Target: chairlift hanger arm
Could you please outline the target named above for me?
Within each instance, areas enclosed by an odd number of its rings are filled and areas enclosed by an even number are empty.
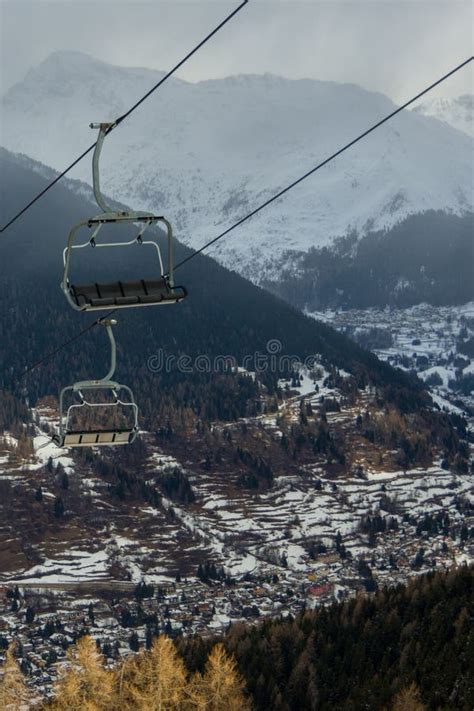
[[[104,377],[100,379],[90,380],[79,382],[72,386],[75,391],[82,389],[93,389],[97,387],[104,387],[112,389],[119,385],[112,380],[116,367],[116,343],[112,328],[118,322],[114,319],[99,319],[98,323],[106,328],[107,334],[109,339],[111,350],[109,371],[107,373]]]
[[[91,123],[90,128],[99,128],[99,134],[95,145],[92,162],[93,168],[93,188],[96,201],[103,212],[111,212],[112,210],[107,204],[101,193],[100,186],[99,161],[103,143],[108,130],[116,124],[113,123]]]
[[[172,225],[166,218],[141,211],[113,211],[104,199],[100,189],[99,160],[104,139],[113,124],[91,124],[91,128],[99,128],[99,136],[96,143],[93,158],[93,189],[98,206],[104,211],[95,217],[81,221],[73,226],[69,234],[67,245],[63,252],[64,271],[61,287],[72,307],[79,311],[95,309],[100,310],[113,305],[117,308],[172,303],[186,297],[186,290],[181,287],[174,289],[173,278],[173,262]],[[87,446],[128,444],[136,438],[138,431],[138,409],[131,389],[112,380],[116,366],[116,344],[112,328],[116,321],[107,317],[96,322],[106,328],[111,348],[110,365],[109,370],[103,378],[78,382],[61,390],[59,405],[59,432],[55,439],[57,446]],[[70,285],[69,273],[72,250],[87,247],[111,247],[126,246],[134,243],[141,245],[153,245],[157,251],[160,267],[160,276],[158,280],[142,279],[132,282],[113,282],[109,284]],[[121,406],[132,408],[134,423],[132,427],[127,429],[70,431],[70,414],[84,408],[115,408]],[[126,242],[95,242],[103,224],[142,223],[135,238]],[[165,275],[159,245],[154,240],[143,240],[143,235],[148,226],[161,222],[166,226],[168,246],[168,273]],[[82,391],[91,392],[105,390],[113,391],[115,402],[94,402],[85,398]],[[94,229],[87,242],[75,244],[77,233],[85,226]],[[69,392],[80,398],[80,402],[70,404],[65,414],[64,407],[64,397]],[[118,397],[122,389],[128,393],[128,402]]]
[[[99,128],[99,135],[93,158],[93,182],[94,194],[99,207],[103,212],[91,218],[81,221],[73,226],[69,234],[67,245],[63,252],[64,269],[61,287],[72,308],[78,311],[107,310],[111,308],[122,308],[164,305],[179,302],[187,296],[186,288],[174,286],[173,233],[171,223],[164,216],[142,211],[113,211],[103,198],[100,188],[99,165],[100,154],[105,136],[114,124],[106,123],[92,124],[90,128]],[[123,281],[119,280],[109,283],[101,283],[71,284],[69,279],[70,265],[73,250],[87,247],[90,243],[91,247],[110,248],[124,247],[134,244],[152,246],[156,251],[160,270],[154,277]],[[96,239],[103,225],[118,223],[139,223],[139,231],[132,240],[100,242]],[[155,239],[142,239],[147,227],[161,222],[166,227],[168,256],[165,270],[159,244]],[[88,241],[77,244],[76,240],[79,230],[86,226],[94,230]]]

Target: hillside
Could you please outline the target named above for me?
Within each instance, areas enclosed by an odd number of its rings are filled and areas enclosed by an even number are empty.
[[[155,97],[108,139],[103,158],[104,190],[122,202],[171,214],[180,240],[195,249],[395,108],[388,98],[353,85],[309,80],[289,80],[270,75],[248,75],[191,84],[172,78]],[[308,277],[304,264],[306,253],[333,245],[334,241],[354,233],[359,239],[371,232],[387,233],[393,243],[398,235],[390,231],[410,215],[422,215],[431,210],[461,217],[472,211],[471,138],[442,122],[408,110],[251,221],[213,250],[217,260],[257,283],[278,284],[283,272]],[[58,169],[63,167],[91,142],[90,120],[115,118],[162,76],[158,71],[114,67],[77,52],[56,52],[29,73],[23,81],[11,88],[2,101],[2,142],[5,147],[27,154]],[[90,166],[85,160],[73,175],[89,182]],[[444,254],[449,254],[449,232],[440,236],[446,244]],[[283,290],[285,298],[292,299],[291,285]]]
[[[408,217],[389,230],[370,233],[358,240],[356,233],[335,242],[332,249],[312,248],[306,252],[292,253],[288,258],[289,267],[283,267],[277,279],[262,279],[262,285],[297,307],[307,311],[327,309],[347,309],[390,306],[403,307],[424,303],[440,306],[466,303],[474,298],[474,283],[472,277],[474,258],[474,222],[472,213],[460,216],[433,210]]]
[[[272,339],[281,342],[281,354],[295,354],[301,361],[317,352],[326,364],[345,369],[357,377],[385,385],[411,389],[415,394],[420,387],[406,375],[394,370],[329,327],[304,316],[284,303],[204,256],[198,256],[175,275],[187,286],[191,297],[175,308],[134,310],[119,314],[118,338],[121,349],[118,372],[128,375],[129,382],[154,400],[154,407],[158,407],[161,387],[172,388],[185,374],[177,372],[176,362],[170,373],[152,373],[146,368],[149,358],[161,351],[177,356],[188,353],[189,357],[231,355],[240,363],[246,354],[252,363],[256,352],[268,353],[265,345]],[[58,186],[9,230],[0,245],[2,281],[2,297],[12,305],[2,318],[2,386],[14,388],[20,372],[94,319],[73,312],[68,306],[59,288],[62,254],[70,227],[75,221],[95,213],[97,208],[70,189],[68,184]],[[28,377],[29,397],[55,393],[61,382],[86,375],[88,368],[103,368],[105,342],[94,332],[77,347]],[[2,150],[2,219],[6,211],[21,205],[30,193],[45,186],[45,179],[26,165],[24,161]],[[130,251],[110,262],[91,250],[80,268],[96,273],[130,275],[133,268],[145,268],[136,253],[129,257]],[[194,373],[196,383],[210,381],[210,373]],[[177,262],[190,252],[178,243],[176,250]],[[280,372],[266,373],[274,383]],[[28,344],[18,351],[17,343]],[[12,314],[22,314],[22,318],[12,318]]]
[[[65,181],[16,223],[0,243],[0,343],[0,575],[1,645],[15,638],[22,642],[26,668],[41,686],[49,690],[69,644],[84,633],[93,634],[110,657],[124,654],[162,631],[173,636],[223,630],[232,622],[299,613],[303,609],[402,582],[434,567],[443,568],[472,558],[472,471],[466,422],[461,416],[438,410],[419,380],[380,361],[345,336],[303,314],[205,256],[198,256],[177,273],[189,290],[189,298],[178,306],[118,314],[119,379],[133,387],[140,405],[142,433],[134,445],[121,451],[60,451],[48,441],[57,421],[57,394],[61,386],[80,377],[104,374],[107,354],[104,336],[95,330],[22,379],[22,371],[93,320],[70,310],[60,290],[61,254],[72,221],[94,213],[87,187]],[[30,193],[44,186],[49,169],[2,150],[2,212],[22,204]],[[99,250],[90,250],[82,269],[129,276],[137,265],[134,257],[124,257],[99,265]],[[155,367],[161,348],[172,360],[167,368]],[[216,366],[216,356],[234,357],[234,368]],[[298,355],[298,363],[278,360],[280,355]],[[177,260],[190,252],[177,244]]]
[[[22,490],[41,485],[55,498],[66,496],[52,467],[43,469],[52,455],[72,473],[79,493],[84,475],[95,493],[89,516],[84,517],[81,496],[64,498],[69,514],[64,523],[76,527],[77,541],[87,540],[97,519],[105,526],[114,525],[114,508],[122,510],[122,522],[129,534],[129,510],[140,502],[159,502],[162,496],[186,505],[198,501],[199,528],[206,530],[215,513],[204,506],[209,495],[230,499],[246,520],[254,518],[248,506],[258,491],[264,496],[280,476],[284,489],[287,476],[294,477],[304,499],[320,476],[343,478],[363,470],[379,472],[425,466],[437,477],[442,456],[461,474],[467,469],[467,454],[459,440],[467,435],[461,417],[455,422],[433,411],[427,392],[411,375],[392,368],[326,325],[309,318],[202,255],[188,263],[179,275],[191,294],[184,303],[169,309],[145,309],[118,315],[119,377],[134,389],[140,406],[142,428],[149,431],[129,453],[104,452],[102,456],[71,456],[48,447],[37,450],[36,464],[20,423],[26,419],[24,396],[34,408],[31,432],[36,435],[35,448],[48,443],[43,434],[54,424],[57,393],[65,383],[104,372],[107,353],[103,335],[95,331],[22,379],[21,372],[92,320],[70,311],[59,289],[61,249],[72,221],[94,212],[93,207],[65,182],[14,226],[0,246],[2,300],[9,305],[0,318],[1,354],[2,420],[14,439],[4,441],[8,477],[23,460]],[[21,204],[29,190],[41,188],[45,180],[21,158],[2,152],[3,206]],[[55,511],[32,507],[22,500],[7,515],[16,538],[23,540],[37,516],[39,530],[57,529]],[[290,513],[277,511],[263,528],[258,505],[255,511],[255,550],[261,550]],[[222,354],[233,358],[236,365],[247,368],[236,373],[213,365]],[[298,375],[278,357],[292,354],[300,360]],[[130,269],[131,260],[120,260],[104,266],[110,271]],[[308,524],[304,523],[298,537],[310,534],[312,503],[308,498]],[[171,358],[167,369],[154,367],[160,354]],[[187,355],[192,368],[180,368],[177,357]],[[453,497],[464,490],[464,480],[453,486]],[[25,530],[15,528],[18,517],[25,519]],[[27,565],[38,559],[28,553],[22,559]],[[177,245],[177,260],[188,251]],[[188,560],[183,565],[188,572],[196,564]],[[207,358],[202,369],[197,358]],[[172,569],[174,551],[167,566]],[[329,508],[339,500],[330,498]],[[359,413],[366,413],[363,425]]]
[[[315,612],[307,612],[293,620],[269,622],[251,630],[241,625],[231,630],[224,640],[228,651],[235,655],[257,709],[279,711],[331,711],[362,708],[377,711],[382,708],[404,711],[430,709],[468,711],[474,704],[474,677],[473,673],[474,635],[469,619],[472,614],[474,571],[472,567],[419,577],[406,586],[382,590],[372,598],[362,597]],[[196,639],[180,643],[179,648],[184,655],[190,670],[203,669],[203,663],[215,640]]]

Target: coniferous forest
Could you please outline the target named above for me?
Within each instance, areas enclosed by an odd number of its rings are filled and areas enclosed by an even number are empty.
[[[121,709],[175,711],[202,709],[221,711],[252,709],[263,711],[383,710],[388,711],[470,711],[474,706],[474,630],[472,623],[474,592],[474,569],[465,566],[443,573],[437,572],[414,579],[406,585],[382,590],[371,596],[364,595],[291,618],[267,621],[252,627],[242,624],[232,626],[224,637],[181,638],[174,643],[164,636],[157,637],[149,647],[108,669],[98,648],[90,637],[82,637],[69,653],[70,664],[63,669],[51,699],[39,701],[38,709],[116,711]],[[7,655],[5,673],[0,684],[0,700],[3,708],[18,709],[32,701],[11,647]]]
[[[413,580],[405,586],[382,590],[369,597],[364,595],[330,607],[304,613],[293,620],[268,621],[256,627],[237,626],[228,632],[225,642],[227,650],[235,656],[257,710],[274,711],[389,709],[448,711],[474,709],[474,628],[472,624],[474,593],[474,571],[473,567],[426,575]],[[182,640],[179,647],[190,670],[202,669],[211,640]]]
[[[175,275],[187,287],[190,297],[172,309],[137,309],[132,313],[121,313],[116,331],[118,346],[118,377],[131,386],[140,402],[145,425],[151,429],[174,409],[191,409],[203,419],[233,420],[248,414],[259,393],[258,384],[244,377],[235,378],[222,367],[222,358],[231,357],[240,365],[244,358],[267,353],[267,344],[276,339],[281,346],[281,354],[304,359],[318,353],[324,363],[344,369],[354,375],[360,388],[370,383],[380,388],[384,398],[410,411],[423,409],[429,402],[420,382],[408,374],[392,368],[348,338],[322,323],[313,320],[204,256],[199,256]],[[76,314],[68,306],[59,288],[62,270],[61,257],[69,229],[74,221],[94,212],[94,205],[59,185],[57,191],[46,196],[34,215],[27,214],[21,224],[12,226],[11,238],[3,241],[0,250],[0,299],[6,306],[0,315],[0,389],[21,398],[26,394],[32,406],[44,395],[55,395],[72,380],[101,375],[107,369],[109,356],[107,338],[101,329],[93,329],[73,347],[69,347],[25,374],[27,370],[90,324],[93,319],[84,314]],[[6,207],[19,204],[32,191],[44,188],[45,179],[25,167],[19,159],[2,150],[0,154],[0,164],[6,179],[2,186],[1,215],[6,215]],[[134,267],[149,268],[139,253],[111,258],[97,266],[94,251],[77,268],[98,269],[111,278]],[[179,357],[188,357],[193,364],[202,355],[213,362],[220,358],[221,368],[192,368],[190,372],[179,366]],[[272,393],[285,368],[276,367],[262,373],[263,384]],[[190,254],[188,249],[176,243],[175,257],[178,262]],[[17,259],[17,242],[23,245],[22,257],[12,274],[10,264]],[[168,366],[157,369],[158,356],[169,359]],[[41,235],[41,264],[36,260],[36,246]]]
[[[362,238],[355,232],[336,241],[333,248],[313,247],[308,252],[288,254],[290,267],[275,281],[267,280],[265,286],[297,307],[310,310],[330,308],[343,309],[391,306],[405,307],[424,302],[436,305],[465,303],[473,298],[472,277],[473,246],[472,241],[472,212],[458,216],[432,210],[421,214],[410,216],[389,230],[369,233]],[[298,275],[295,281],[295,270]]]

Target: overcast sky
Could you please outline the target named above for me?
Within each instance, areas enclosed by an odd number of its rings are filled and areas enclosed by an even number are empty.
[[[381,91],[399,103],[471,55],[473,50],[473,1],[467,0],[251,0],[228,25],[182,68],[178,76],[191,81],[240,73],[273,73],[292,78],[306,77],[356,83],[366,88]],[[141,66],[163,70],[169,69],[239,3],[226,0],[94,0],[0,0],[2,53],[1,93],[22,78],[30,67],[39,63],[55,50],[66,49],[80,50],[105,61],[126,66]],[[434,95],[455,96],[473,89],[472,63],[469,67],[441,86]]]

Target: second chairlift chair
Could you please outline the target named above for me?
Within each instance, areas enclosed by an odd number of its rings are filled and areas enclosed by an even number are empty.
[[[171,223],[163,217],[140,211],[114,211],[107,205],[100,191],[99,160],[102,145],[107,132],[114,124],[102,123],[89,125],[100,130],[93,156],[93,188],[96,201],[103,212],[95,217],[80,222],[71,229],[67,245],[63,253],[64,270],[61,287],[72,307],[79,311],[106,310],[177,303],[185,298],[187,293],[184,287],[175,287],[173,279],[173,239]],[[54,442],[61,447],[109,445],[120,445],[133,442],[138,433],[138,410],[131,388],[111,380],[115,370],[116,350],[112,327],[117,322],[108,318],[98,322],[107,328],[112,350],[110,371],[103,379],[82,381],[61,390],[59,408],[59,432],[54,438]],[[73,251],[89,246],[97,248],[130,246],[131,245],[150,246],[156,254],[160,271],[155,278],[130,281],[118,281],[109,283],[71,284],[69,277],[70,264]],[[132,410],[132,422],[127,427],[102,429],[85,427],[75,428],[71,426],[71,414],[78,408],[92,408],[115,409],[118,405]],[[126,242],[97,242],[97,237],[104,224],[139,223],[139,232],[133,239]],[[163,222],[167,231],[167,271],[165,272],[160,247],[154,239],[143,240],[144,231],[150,226]],[[83,391],[90,393],[104,391],[110,391],[116,400],[107,402],[85,400]],[[74,244],[78,232],[84,225],[94,230],[87,242]],[[64,402],[66,392],[80,396],[80,402],[69,406],[66,412]],[[120,391],[124,391],[127,396],[125,400],[120,399]]]
[[[100,379],[82,381],[63,388],[60,394],[59,407],[59,432],[53,438],[54,443],[60,447],[114,445],[124,445],[134,441],[138,433],[138,408],[135,402],[134,395],[129,387],[112,380],[116,365],[116,343],[113,335],[112,328],[117,322],[112,319],[103,319],[98,322],[106,327],[111,347],[111,363],[107,375]],[[94,427],[71,425],[73,413],[85,413],[94,409],[116,411],[120,407],[130,410],[131,420],[126,426],[103,429]],[[86,398],[88,393],[98,393],[107,391],[113,395],[114,401],[96,401],[92,402]],[[79,397],[80,401],[65,407],[65,396],[68,392]],[[123,391],[126,396],[125,400],[120,396]]]

